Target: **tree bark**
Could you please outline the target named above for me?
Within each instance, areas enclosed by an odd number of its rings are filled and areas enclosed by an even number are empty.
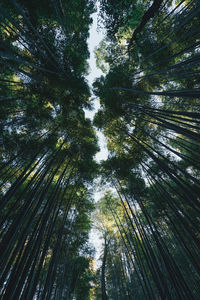
[[[163,1],[164,0],[154,0],[153,4],[151,6],[145,13],[143,16],[141,21],[139,25],[135,30],[131,38],[128,47],[128,49],[129,51],[132,45],[134,40],[136,40],[136,38],[137,34],[141,32],[148,21],[152,18],[153,18],[160,8]]]
[[[101,272],[101,286],[102,296],[102,300],[108,300],[108,297],[106,292],[106,288],[105,273],[106,262],[107,258],[108,250],[108,244],[106,240],[106,239],[105,237],[105,241],[104,252],[102,265]]]

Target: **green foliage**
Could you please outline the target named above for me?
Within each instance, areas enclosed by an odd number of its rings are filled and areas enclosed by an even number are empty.
[[[200,133],[199,122],[200,116],[199,103],[199,1],[174,1],[160,1],[99,0],[99,20],[105,27],[107,34],[96,50],[96,65],[105,73],[92,84],[94,93],[102,106],[95,116],[93,123],[85,117],[84,109],[92,109],[91,92],[85,77],[88,73],[88,51],[87,42],[89,27],[92,22],[91,15],[95,10],[96,1],[90,0],[30,0],[2,0],[0,6],[0,103],[1,107],[0,122],[1,135],[0,164],[1,217],[0,228],[1,275],[0,286],[2,299],[68,299],[72,300],[107,299],[129,300],[164,299],[198,300],[200,295],[199,284],[200,257],[199,252],[199,203],[200,183],[199,147]],[[93,226],[101,233],[102,243],[101,267],[95,270],[94,263],[94,251],[89,242],[89,232]],[[99,149],[94,126],[102,131],[106,137],[109,154],[108,159],[99,164],[93,159]],[[95,204],[91,192],[91,185],[97,176],[101,176],[102,184],[108,187],[100,201]]]
[[[158,299],[167,297],[169,299],[199,299],[199,256],[198,252],[199,242],[199,180],[200,170],[198,149],[199,143],[199,109],[198,100],[199,96],[198,81],[199,63],[195,63],[199,50],[199,32],[196,28],[199,2],[177,2],[177,7],[172,6],[172,1],[153,1],[152,5],[145,3],[125,2],[100,1],[100,15],[106,28],[106,37],[96,50],[97,64],[101,69],[108,66],[104,76],[97,79],[93,85],[94,92],[100,100],[101,106],[94,119],[94,125],[102,131],[106,136],[109,153],[108,159],[101,164],[102,182],[116,191],[117,196],[107,192],[98,205],[103,206],[103,224],[112,224],[107,231],[109,242],[109,251],[105,268],[105,279],[108,299],[135,299]],[[128,48],[128,44],[135,31],[139,34],[132,40],[133,46]],[[105,263],[104,255],[101,259],[103,267]],[[157,11],[156,5],[162,5]]]
[[[36,297],[43,299],[62,299],[66,298],[89,299],[92,288],[90,283],[93,279],[93,270],[90,265],[94,251],[88,243],[89,233],[91,226],[90,215],[94,208],[91,196],[87,190],[97,172],[97,165],[93,158],[98,149],[96,137],[90,121],[85,118],[83,108],[90,108],[90,91],[84,77],[87,73],[87,59],[89,55],[87,45],[88,32],[91,21],[90,15],[94,10],[93,1],[14,1],[1,1],[1,25],[0,29],[1,43],[0,56],[2,68],[0,77],[1,103],[1,127],[2,131],[1,148],[1,174],[0,181],[2,194],[1,211],[1,237],[2,269],[3,275],[1,283],[4,287],[2,298],[21,298],[32,299]],[[10,289],[14,280],[15,287]]]

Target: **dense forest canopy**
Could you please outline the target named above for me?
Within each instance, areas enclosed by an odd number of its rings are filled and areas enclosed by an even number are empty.
[[[199,26],[200,4],[198,0],[173,1],[157,0],[152,1],[106,0],[34,0],[1,0],[0,5],[0,145],[0,206],[1,210],[0,227],[0,296],[2,300],[24,299],[129,300],[198,300],[200,296],[200,148],[200,65],[200,30]],[[96,49],[96,64],[105,74],[99,78],[95,78],[92,92],[86,79],[89,68],[87,60],[89,56],[87,41],[93,13],[98,9],[99,29],[104,28],[105,36]],[[97,163],[94,155],[100,150],[95,132],[98,128],[106,137],[109,154],[108,159]],[[89,240],[89,233],[94,226],[102,238],[101,257],[97,268],[94,261],[94,247]],[[85,109],[92,110],[91,94],[100,100],[101,107],[92,121],[85,117]],[[98,203],[94,201],[94,181],[97,177],[101,183],[98,188],[106,191]]]

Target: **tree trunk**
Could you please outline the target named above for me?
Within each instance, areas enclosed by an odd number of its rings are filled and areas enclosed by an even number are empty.
[[[104,252],[102,265],[101,272],[101,286],[102,296],[102,300],[108,300],[108,297],[106,291],[105,273],[106,262],[107,258],[108,250],[108,245],[105,237],[105,241]]]
[[[147,22],[155,16],[155,15],[159,10],[163,1],[164,0],[154,0],[153,4],[151,6],[145,13],[142,18],[141,22],[137,28],[135,30],[131,38],[128,47],[128,49],[129,51],[132,45],[134,40],[136,40],[136,38],[137,34],[141,32],[145,26]]]

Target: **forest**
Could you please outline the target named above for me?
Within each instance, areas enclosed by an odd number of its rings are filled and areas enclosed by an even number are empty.
[[[5,300],[190,300],[200,300],[200,95],[200,0],[0,0],[0,216],[0,299]],[[88,42],[93,13],[98,13],[98,30],[104,32],[104,37],[95,50],[96,66],[101,70],[103,75],[95,79],[91,88],[86,77],[90,73]],[[97,135],[100,130],[107,142],[108,158],[99,162],[94,157],[100,150]],[[95,248],[91,241],[90,234],[94,227],[101,240],[100,259],[95,261]],[[92,121],[85,116],[85,111],[94,111],[94,101],[99,101],[100,107]],[[94,194],[96,189],[104,191],[101,200],[95,201]]]

